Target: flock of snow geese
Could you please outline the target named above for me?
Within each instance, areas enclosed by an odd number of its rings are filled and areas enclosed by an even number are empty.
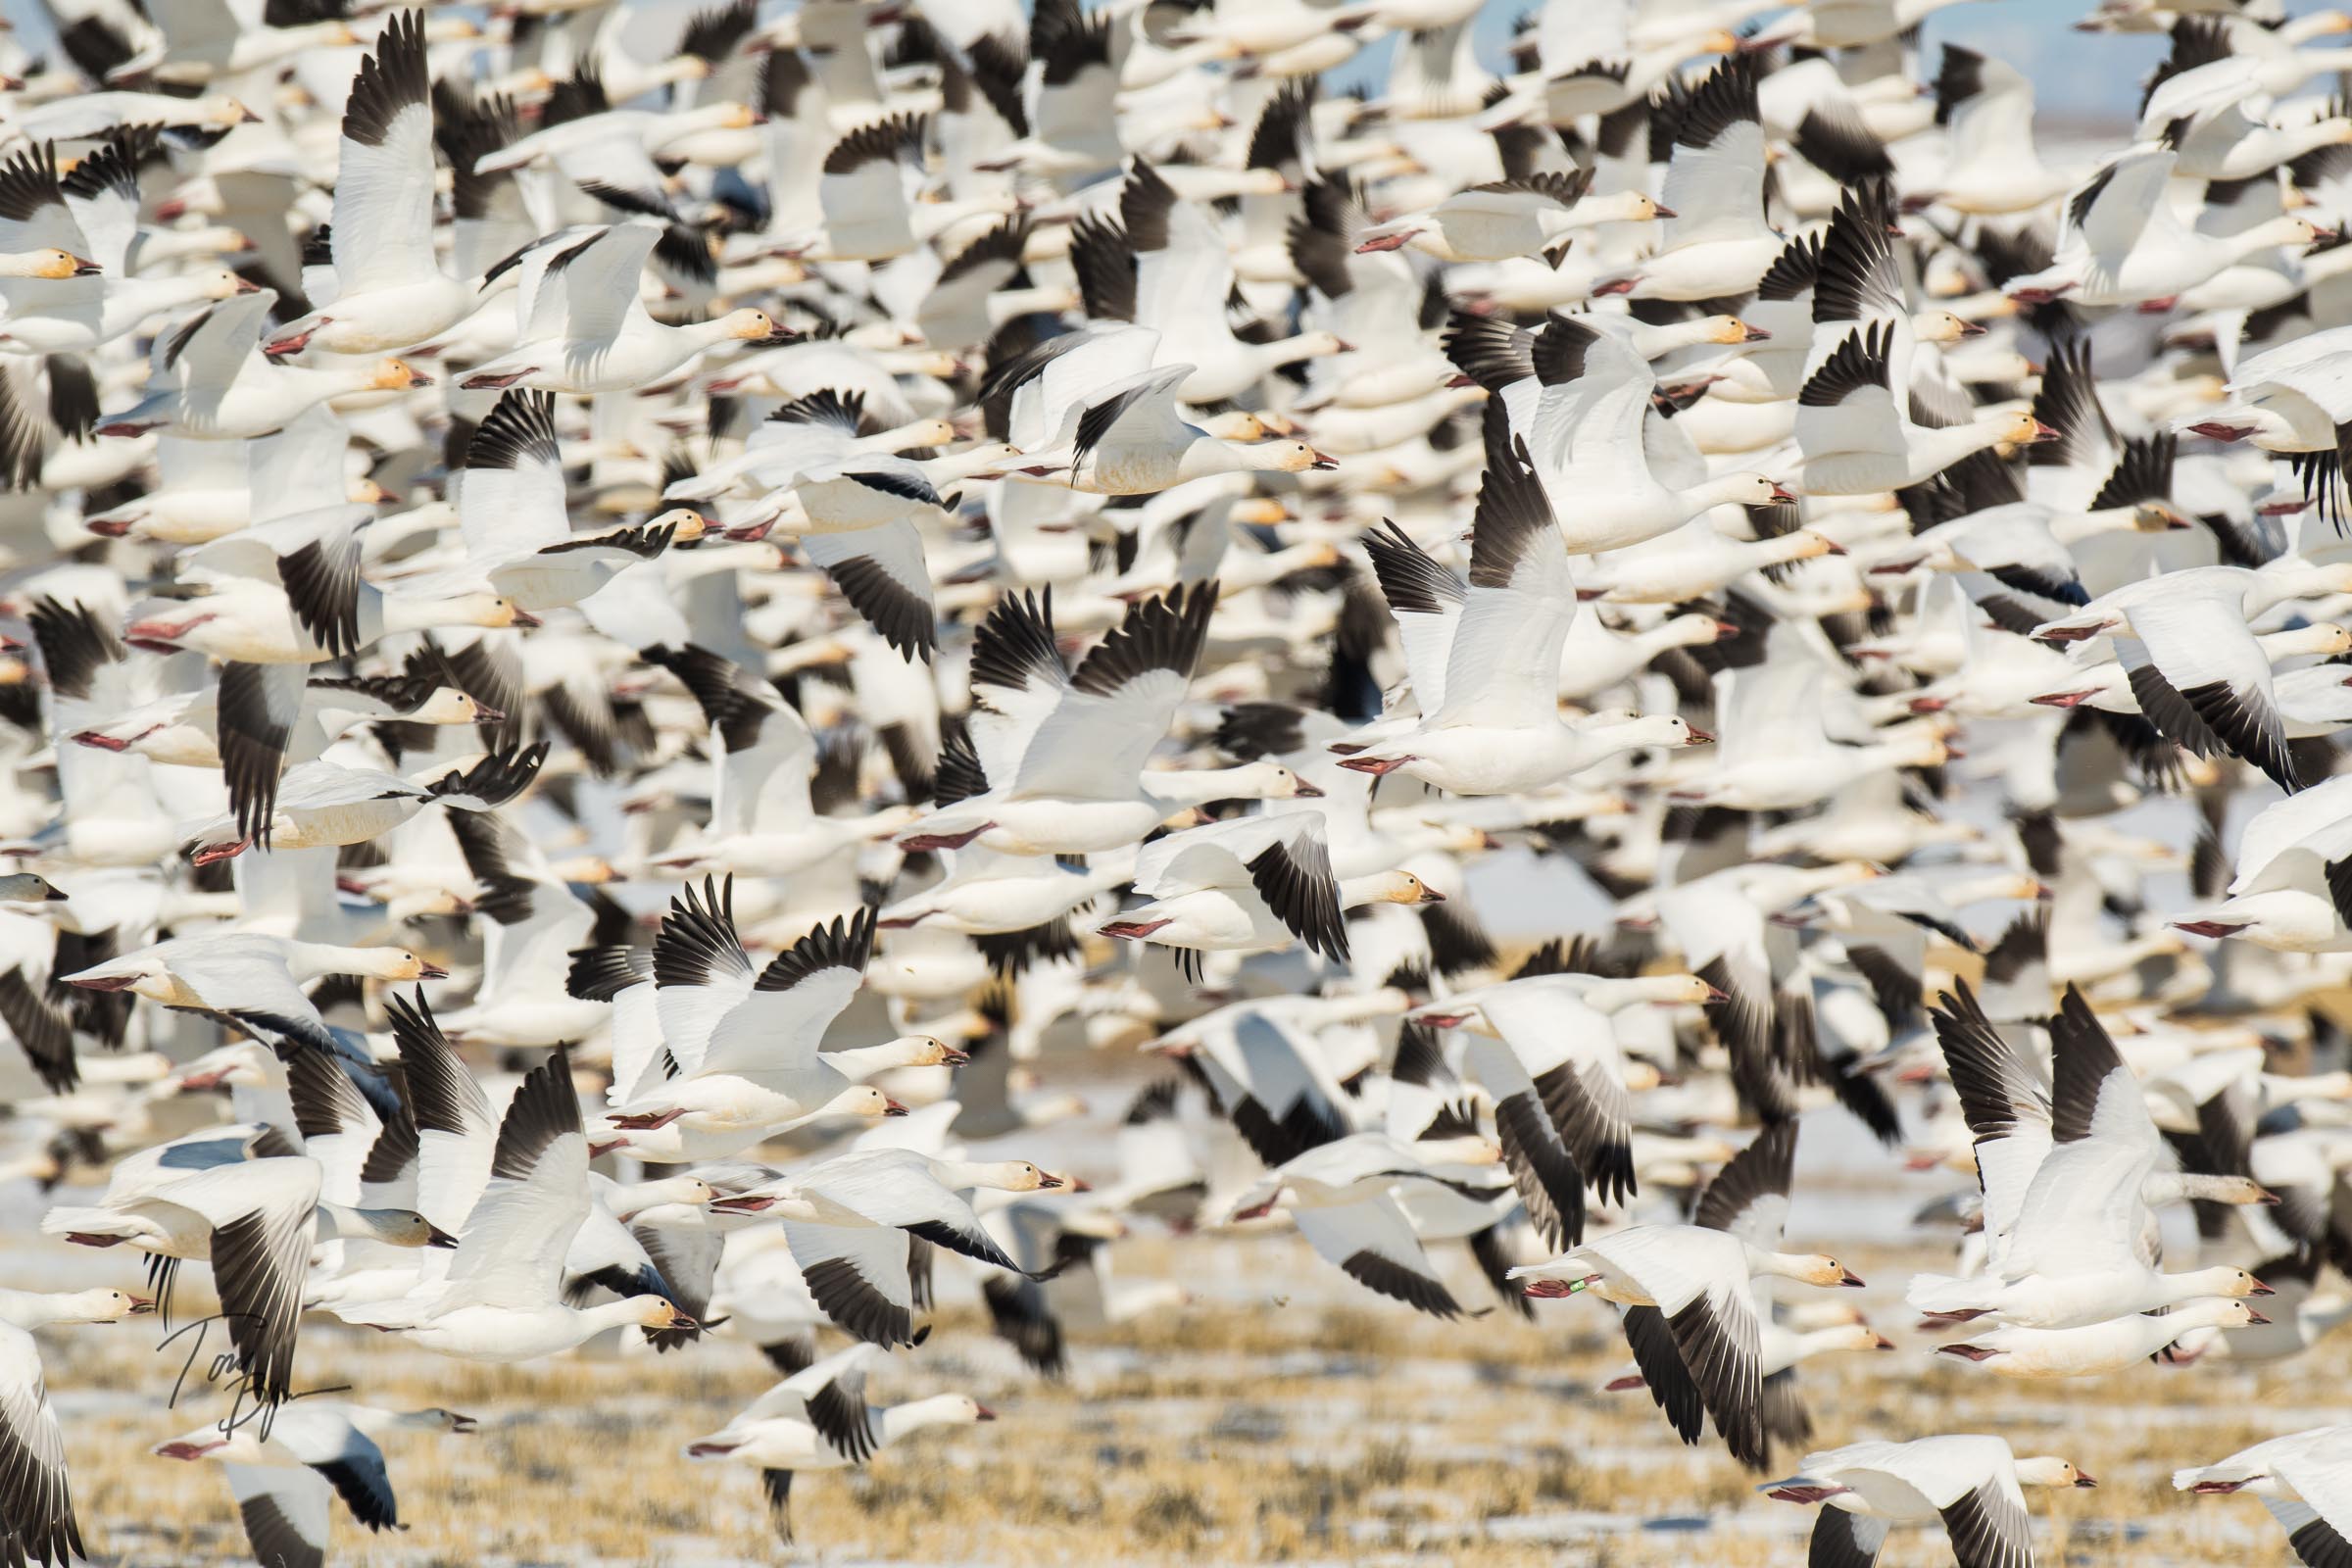
[[[1972,1378],[2196,1377],[2144,1364],[2293,1356],[2352,1314],[2352,1073],[2340,1025],[2352,963],[2352,107],[2324,91],[2352,17],[2247,0],[2106,0],[2080,25],[2164,44],[2121,152],[2035,145],[2033,84],[2003,60],[1918,34],[1942,0],[1544,0],[1491,62],[1472,46],[1480,0],[617,0],[349,14],[340,1],[51,0],[52,53],[0,42],[0,847],[7,1175],[41,1185],[40,1233],[107,1252],[119,1288],[0,1291],[0,1561],[64,1565],[83,1547],[34,1330],[148,1314],[207,1345],[229,1410],[153,1451],[221,1465],[259,1563],[315,1568],[340,1512],[372,1531],[401,1519],[377,1437],[473,1420],[314,1393],[305,1334],[485,1362],[534,1361],[616,1333],[649,1384],[727,1338],[759,1347],[783,1379],[681,1458],[758,1470],[780,1529],[792,1481],[992,1413],[961,1392],[871,1404],[923,1379],[934,1272],[970,1274],[1001,1336],[1057,1376],[1066,1333],[1181,1309],[1182,1290],[1110,1272],[1130,1228],[1295,1233],[1359,1290],[1441,1319],[1582,1295],[1605,1299],[1668,1426],[1764,1476],[1814,1428],[1794,1382],[1809,1356],[1894,1348],[1827,1289],[1863,1283],[1836,1258],[1785,1250],[1801,1123],[1951,1178],[1957,1259],[1906,1295]],[[1868,1568],[1892,1524],[1939,1525],[1963,1568],[2032,1563],[2026,1487],[2092,1485],[2068,1457],[2018,1457],[2000,1437],[1914,1432],[1806,1454],[1769,1495],[1816,1505],[1816,1568]],[[2172,1478],[2181,1491],[2259,1496],[2311,1568],[2352,1563],[2352,1425],[2284,1435]]]

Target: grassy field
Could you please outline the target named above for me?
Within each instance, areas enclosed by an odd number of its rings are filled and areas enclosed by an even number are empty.
[[[1544,1303],[1533,1326],[1506,1311],[1445,1325],[1357,1293],[1290,1236],[1123,1243],[1121,1274],[1209,1284],[1213,1301],[1075,1342],[1066,1381],[1030,1374],[970,1304],[944,1308],[928,1346],[901,1357],[872,1391],[882,1400],[961,1389],[1000,1411],[997,1424],[927,1433],[860,1472],[808,1475],[794,1490],[797,1545],[775,1540],[751,1469],[686,1463],[679,1450],[767,1386],[766,1367],[749,1347],[720,1337],[660,1360],[608,1347],[519,1369],[448,1362],[313,1319],[302,1340],[304,1385],[355,1384],[351,1396],[394,1408],[441,1404],[482,1419],[469,1438],[399,1434],[387,1443],[407,1532],[370,1538],[337,1509],[335,1562],[376,1565],[854,1563],[989,1564],[1264,1562],[1654,1565],[1799,1565],[1811,1511],[1765,1499],[1717,1446],[1682,1448],[1643,1394],[1599,1391],[1626,1363],[1609,1309],[1586,1299]],[[2168,1472],[2278,1433],[2340,1418],[2352,1335],[2277,1369],[2147,1366],[2101,1381],[2019,1388],[1930,1350],[1898,1306],[1902,1280],[1940,1254],[1875,1251],[1847,1259],[1872,1281],[1863,1302],[1898,1352],[1816,1359],[1802,1373],[1821,1444],[1942,1431],[2001,1431],[2021,1452],[2061,1451],[2101,1480],[2100,1489],[2034,1497],[2039,1560],[2185,1564],[2283,1560],[2284,1544],[2256,1501],[2177,1496]],[[151,1320],[45,1335],[51,1391],[65,1417],[78,1507],[95,1559],[135,1566],[247,1561],[227,1486],[215,1467],[152,1458],[151,1446],[219,1414],[220,1398],[202,1392],[162,1407],[179,1359],[159,1354]],[[1897,1566],[1950,1561],[1939,1537],[1898,1535],[1884,1560]],[[70,1263],[75,1277],[109,1278],[100,1254]]]

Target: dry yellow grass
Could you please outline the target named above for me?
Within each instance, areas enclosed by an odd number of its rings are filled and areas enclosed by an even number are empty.
[[[943,1311],[929,1345],[894,1366],[879,1398],[965,1389],[1002,1412],[996,1425],[933,1432],[858,1473],[811,1474],[795,1487],[796,1548],[774,1540],[751,1470],[683,1461],[678,1451],[768,1384],[766,1366],[745,1346],[718,1340],[659,1360],[600,1350],[519,1368],[449,1362],[315,1320],[303,1339],[305,1385],[356,1384],[354,1396],[386,1406],[448,1405],[483,1419],[473,1438],[399,1436],[390,1455],[409,1532],[370,1538],[338,1513],[335,1561],[377,1568],[541,1563],[700,1565],[782,1561],[1029,1564],[1443,1561],[1472,1568],[1573,1560],[1622,1568],[1801,1564],[1808,1512],[1765,1499],[1716,1446],[1682,1448],[1643,1395],[1595,1392],[1625,1361],[1611,1315],[1596,1302],[1548,1303],[1533,1326],[1504,1311],[1447,1326],[1326,1281],[1294,1241],[1131,1243],[1122,1269],[1177,1274],[1289,1282],[1295,1298],[1241,1295],[1073,1341],[1071,1376],[1057,1384],[1028,1374],[970,1306]],[[1876,1319],[1904,1343],[1899,1354],[1817,1359],[1803,1373],[1822,1443],[1977,1429],[2007,1433],[2021,1451],[2062,1451],[2101,1478],[2102,1488],[2035,1501],[2045,1563],[2081,1549],[2108,1561],[2127,1535],[2133,1564],[2237,1563],[2284,1550],[2256,1503],[2173,1494],[2169,1471],[2287,1429],[2334,1418],[2324,1396],[2344,1385],[2348,1340],[2279,1369],[2151,1367],[2093,1383],[2018,1387],[1928,1353],[1893,1300],[1920,1255],[1859,1257]],[[76,1497],[94,1552],[130,1567],[239,1562],[243,1544],[225,1484],[212,1467],[152,1458],[150,1446],[218,1414],[220,1399],[203,1392],[162,1408],[175,1364],[153,1352],[154,1332],[134,1325],[47,1336],[52,1390],[66,1412]],[[1897,1536],[1886,1560],[1896,1567],[1949,1561],[1939,1540]]]

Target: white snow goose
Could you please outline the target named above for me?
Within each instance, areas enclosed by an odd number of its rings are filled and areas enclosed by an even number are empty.
[[[333,293],[318,309],[282,328],[265,346],[270,356],[293,355],[310,346],[333,354],[366,355],[392,353],[430,341],[482,306],[476,285],[447,276],[436,264],[433,245],[434,123],[422,10],[394,13],[362,60],[344,105],[330,227]]]
[[[1424,715],[1416,727],[1355,751],[1341,766],[1380,776],[1396,770],[1454,794],[1489,795],[1538,789],[1639,747],[1695,745],[1711,739],[1675,714],[1565,725],[1556,711],[1560,658],[1577,607],[1576,591],[1546,490],[1528,460],[1526,441],[1516,438],[1505,452],[1491,448],[1473,522],[1470,581],[1467,589],[1396,528],[1367,536],[1378,575],[1406,644],[1414,693]]]
[[[1220,588],[1210,583],[1186,585],[1129,607],[1118,626],[1070,670],[1054,642],[1050,598],[1006,595],[998,601],[976,641],[971,679],[975,702],[968,727],[982,787],[933,810],[899,842],[907,850],[962,849],[968,843],[1020,855],[1100,854],[1135,843],[1182,806],[1154,794],[1144,764],[1172,722],[1204,644]]]
[[[1995,1436],[1935,1436],[1904,1443],[1871,1441],[1806,1455],[1801,1475],[1761,1488],[1776,1499],[1808,1504],[1826,1502],[1813,1533],[1809,1560],[1823,1568],[1872,1568],[1892,1524],[1940,1522],[1961,1568],[2032,1568],[2034,1557],[2023,1486],[2092,1488],[2097,1483],[2055,1455],[2017,1459],[2006,1441]]]
[[[927,1242],[1010,1273],[1022,1272],[996,1243],[960,1193],[971,1187],[1017,1193],[1063,1187],[1067,1182],[1027,1161],[974,1162],[938,1158],[911,1150],[872,1149],[833,1157],[777,1181],[714,1199],[708,1206],[711,1214],[753,1219],[771,1212],[778,1218],[812,1298],[838,1327],[870,1344],[885,1347],[914,1343],[915,1292],[908,1265],[911,1242]]]
[[[1629,270],[1596,284],[1595,294],[1625,294],[1635,299],[1692,300],[1732,298],[1752,290],[1780,253],[1784,241],[1765,222],[1759,196],[1764,187],[1766,144],[1758,114],[1757,68],[1751,57],[1738,56],[1717,66],[1697,86],[1669,100],[1674,138],[1662,191],[1663,205],[1674,215],[1662,221],[1658,249]]]
[[[419,1202],[467,1209],[445,1279],[425,1278],[398,1298],[337,1306],[344,1320],[399,1333],[421,1348],[461,1359],[499,1362],[529,1360],[573,1348],[607,1329],[636,1326],[648,1331],[696,1327],[671,1301],[652,1293],[577,1309],[564,1301],[565,1260],[590,1209],[587,1140],[565,1052],[560,1050],[526,1075],[501,1118],[486,1167],[479,1162],[487,1104],[425,1016],[422,1027],[399,1032],[404,1065],[430,1061],[434,1087],[420,1090],[412,1076],[421,1152]],[[436,1151],[427,1136],[452,1139]]]
[[[604,1119],[623,1136],[614,1139],[600,1129],[599,1150],[617,1143],[643,1157],[669,1160],[726,1157],[778,1131],[834,1113],[836,1104],[867,1102],[847,1068],[856,1055],[883,1065],[947,1064],[958,1055],[929,1036],[911,1036],[856,1052],[819,1053],[826,1030],[857,996],[870,953],[875,913],[869,906],[814,929],[756,973],[733,925],[731,877],[723,890],[708,878],[699,898],[692,887],[673,901],[654,949],[655,1006],[663,1055],[658,1065],[649,1056],[652,1040],[633,1036],[624,1060],[616,1048],[615,1103]],[[905,1110],[883,1097],[876,1113]]]
[[[61,1324],[118,1322],[132,1314],[152,1310],[152,1303],[122,1291],[97,1289],[58,1295],[0,1290],[0,1547],[12,1560],[61,1568],[85,1555],[69,1489],[63,1427],[47,1394],[39,1350],[30,1330]]]
[[[278,296],[267,288],[220,303],[156,338],[147,396],[127,410],[100,416],[98,434],[133,437],[155,429],[196,439],[238,440],[270,435],[324,400],[362,392],[396,392],[432,385],[431,379],[394,359],[351,369],[315,369],[278,366],[256,353],[259,329]]]
[[[1651,1307],[1652,1314],[1625,1314],[1625,1330],[1638,1361],[1668,1367],[1665,1354],[1672,1351],[1734,1458],[1754,1468],[1765,1464],[1767,1451],[1761,1390],[1761,1331],[1754,1294],[1755,1281],[1767,1275],[1824,1287],[1859,1287],[1863,1282],[1830,1256],[1763,1250],[1736,1234],[1699,1225],[1642,1224],[1586,1243],[1546,1262],[1512,1269],[1509,1277],[1528,1280],[1527,1294],[1541,1298],[1563,1297],[1585,1291],[1628,1308]],[[1662,1387],[1679,1392],[1687,1379],[1671,1378]]]
[[[2301,786],[2276,703],[2271,666],[2247,622],[2289,599],[2342,591],[2352,583],[2352,564],[2314,564],[2286,560],[2258,571],[2227,565],[2186,568],[2133,580],[2034,629],[2036,638],[2082,656],[2082,645],[2097,637],[2124,634],[2145,644],[2147,660],[2214,736],[2290,792]]]
[[[797,1472],[852,1468],[924,1429],[996,1420],[995,1413],[965,1395],[945,1394],[886,1406],[867,1404],[865,1387],[868,1373],[888,1363],[885,1348],[858,1343],[790,1375],[732,1417],[720,1431],[688,1444],[686,1457],[758,1465],[771,1519],[782,1541],[793,1542],[789,1508],[790,1490]]]
[[[2259,1443],[2213,1464],[2183,1468],[2173,1473],[2174,1489],[2201,1495],[2248,1494],[2258,1497],[2287,1535],[2291,1550],[2309,1568],[2330,1568],[2352,1556],[2352,1427],[2339,1425],[2312,1429]]]
[[[1336,962],[1348,958],[1345,911],[1378,902],[1414,906],[1445,902],[1411,873],[1399,870],[1345,879],[1334,877],[1320,813],[1300,811],[1209,823],[1167,836],[1148,846],[1138,858],[1132,878],[1135,893],[1149,902],[1102,927],[1103,934],[1198,952],[1249,953],[1276,951],[1296,940]]]
[[[1244,1194],[1231,1218],[1244,1222],[1286,1208],[1314,1250],[1366,1288],[1443,1319],[1460,1316],[1463,1310],[1434,1267],[1396,1193],[1400,1185],[1428,1182],[1449,1185],[1440,1166],[1493,1164],[1500,1157],[1494,1145],[1472,1134],[1408,1145],[1379,1133],[1356,1133],[1304,1152],[1271,1171]]]
[[[323,1564],[329,1547],[331,1499],[339,1495],[353,1518],[372,1532],[403,1529],[378,1435],[396,1428],[464,1434],[476,1428],[472,1417],[438,1408],[399,1412],[328,1399],[306,1398],[278,1410],[265,1432],[257,1422],[243,1421],[224,1433],[220,1425],[209,1425],[156,1446],[156,1456],[187,1461],[208,1460],[223,1466],[254,1559],[263,1568],[301,1568]]]

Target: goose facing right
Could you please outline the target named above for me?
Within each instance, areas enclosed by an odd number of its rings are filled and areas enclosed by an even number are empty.
[[[889,1351],[877,1345],[855,1344],[787,1377],[735,1415],[719,1431],[686,1445],[687,1458],[758,1465],[772,1523],[785,1543],[794,1541],[789,1509],[790,1491],[797,1473],[857,1467],[925,1429],[995,1421],[995,1413],[968,1396],[950,1393],[889,1405],[867,1405],[864,1386],[869,1373],[887,1364]]]
[[[1809,1504],[1826,1502],[1813,1533],[1809,1558],[1814,1564],[1871,1568],[1893,1524],[1939,1523],[1963,1568],[2033,1568],[2030,1519],[2021,1487],[2090,1488],[2097,1484],[2069,1461],[2055,1456],[2016,1457],[2005,1440],[1986,1435],[1926,1437],[1906,1443],[1871,1441],[1806,1455],[1800,1475],[1760,1488],[1776,1499]]]

